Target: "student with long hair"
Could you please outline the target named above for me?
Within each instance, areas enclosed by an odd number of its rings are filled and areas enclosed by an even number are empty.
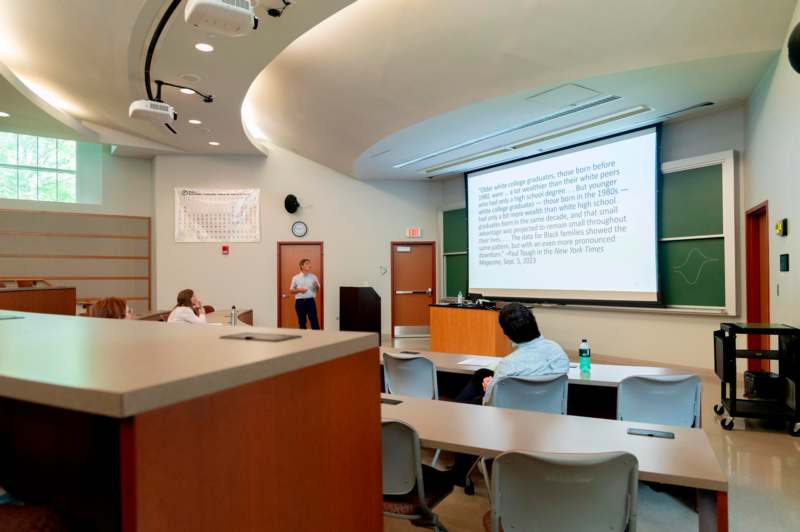
[[[192,289],[184,289],[179,292],[177,296],[177,304],[170,314],[167,320],[168,323],[206,324],[207,322],[205,310],[201,302],[197,297]]]

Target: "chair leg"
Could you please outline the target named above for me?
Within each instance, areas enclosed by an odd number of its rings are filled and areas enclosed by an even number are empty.
[[[485,460],[482,456],[478,463],[478,467],[483,477],[487,490],[487,494],[490,504],[492,497],[492,490],[490,485],[490,481],[488,471]]]
[[[436,449],[431,464],[432,467],[436,468],[440,457],[441,451],[441,449]]]

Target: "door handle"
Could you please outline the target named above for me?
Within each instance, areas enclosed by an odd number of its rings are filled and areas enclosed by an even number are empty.
[[[285,293],[282,293],[282,298],[285,298],[283,299],[287,298],[287,295]]]
[[[408,290],[396,290],[395,293],[397,295],[409,295],[414,294],[414,291]]]
[[[432,296],[432,288],[428,288],[426,292],[426,295],[430,296],[431,294]]]

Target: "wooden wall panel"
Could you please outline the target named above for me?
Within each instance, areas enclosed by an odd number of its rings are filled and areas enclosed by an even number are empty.
[[[5,210],[0,212],[0,233],[16,232],[31,233],[101,234],[107,235],[134,236],[147,238],[149,234],[149,218],[141,218],[73,213],[59,213],[32,211],[17,211]]]
[[[102,238],[59,237],[41,237],[0,234],[0,255],[4,256],[11,255],[17,256],[21,255],[42,254],[60,255],[129,256],[147,257],[149,253],[149,240],[141,240]]]
[[[0,272],[21,272],[25,272],[26,277],[53,276],[79,276],[118,277],[122,276],[131,277],[147,277],[149,271],[149,259],[123,259],[81,258],[72,256],[76,258],[61,258],[64,256],[55,256],[51,258],[5,258],[0,255]]]
[[[137,310],[145,310],[151,307],[151,262],[150,219],[145,217],[11,210],[0,210],[0,280],[42,279],[54,286],[75,286],[78,301],[114,296],[145,303],[136,303]]]

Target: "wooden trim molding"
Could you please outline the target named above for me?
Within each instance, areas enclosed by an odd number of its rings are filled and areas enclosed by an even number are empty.
[[[129,239],[136,240],[150,240],[149,236],[120,235],[112,234],[80,233],[37,232],[3,231],[0,231],[0,236],[15,236],[38,237],[51,237],[80,238]]]
[[[0,213],[4,212],[8,213],[27,214],[27,213],[34,214],[65,216],[80,216],[101,217],[105,217],[140,220],[150,220],[150,217],[144,216],[128,215],[110,214],[96,213],[74,212],[53,211],[39,210],[15,209],[0,209]]]
[[[69,255],[47,254],[18,254],[0,253],[0,258],[13,258],[36,259],[81,259],[104,260],[150,260],[150,256],[125,256],[103,255]]]

